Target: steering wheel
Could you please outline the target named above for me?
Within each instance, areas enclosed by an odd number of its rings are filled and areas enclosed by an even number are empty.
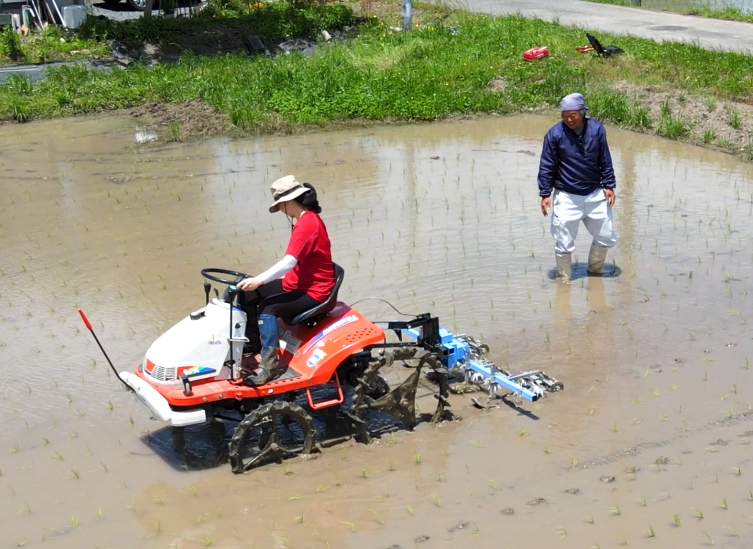
[[[228,285],[236,285],[245,278],[249,278],[250,275],[243,273],[226,269],[214,268],[206,268],[201,271],[202,276],[209,280]],[[218,274],[235,276],[235,279],[225,279],[215,275]]]

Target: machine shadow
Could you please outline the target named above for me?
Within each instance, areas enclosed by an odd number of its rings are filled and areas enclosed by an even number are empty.
[[[229,412],[221,418],[216,417],[203,424],[177,428],[167,426],[141,436],[140,440],[173,469],[179,471],[197,471],[213,469],[224,466],[229,463],[229,443],[238,424],[242,418],[239,413]],[[345,411],[349,410],[352,403],[352,389],[346,390],[345,401],[340,407],[314,411],[309,409],[305,398],[298,398],[293,402],[305,408],[313,420],[316,434],[316,445],[318,449],[327,449],[355,438],[356,431]],[[376,411],[369,411],[367,418],[367,429],[371,438],[378,439],[392,432],[412,429],[395,417]],[[312,391],[317,399],[332,398],[326,394],[328,388]],[[418,424],[431,422],[431,414],[420,414],[417,418]]]

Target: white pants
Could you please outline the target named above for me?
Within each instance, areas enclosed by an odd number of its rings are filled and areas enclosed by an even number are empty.
[[[612,210],[608,207],[605,194],[603,189],[599,189],[586,196],[581,196],[557,190],[552,194],[552,217],[551,232],[555,242],[554,250],[556,255],[563,255],[572,254],[575,249],[575,241],[581,220],[593,238],[593,245],[604,248],[611,248],[616,244],[617,238],[613,230]]]

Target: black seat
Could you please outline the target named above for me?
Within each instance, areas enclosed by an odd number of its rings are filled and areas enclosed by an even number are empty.
[[[300,313],[292,318],[286,318],[282,320],[288,325],[293,326],[299,324],[303,324],[310,327],[316,324],[325,317],[336,307],[338,292],[343,281],[344,277],[344,272],[343,268],[333,262],[335,278],[335,283],[332,291],[330,295],[325,301],[313,308]]]

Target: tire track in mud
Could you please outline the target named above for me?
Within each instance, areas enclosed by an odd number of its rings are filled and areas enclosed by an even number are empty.
[[[753,410],[722,419],[688,431],[666,440],[660,441],[640,443],[625,450],[612,453],[602,457],[587,461],[587,464],[582,467],[590,469],[605,465],[617,463],[621,460],[639,455],[646,450],[668,446],[678,441],[678,440],[691,438],[703,432],[710,431],[721,427],[725,427],[737,425],[753,420]]]

